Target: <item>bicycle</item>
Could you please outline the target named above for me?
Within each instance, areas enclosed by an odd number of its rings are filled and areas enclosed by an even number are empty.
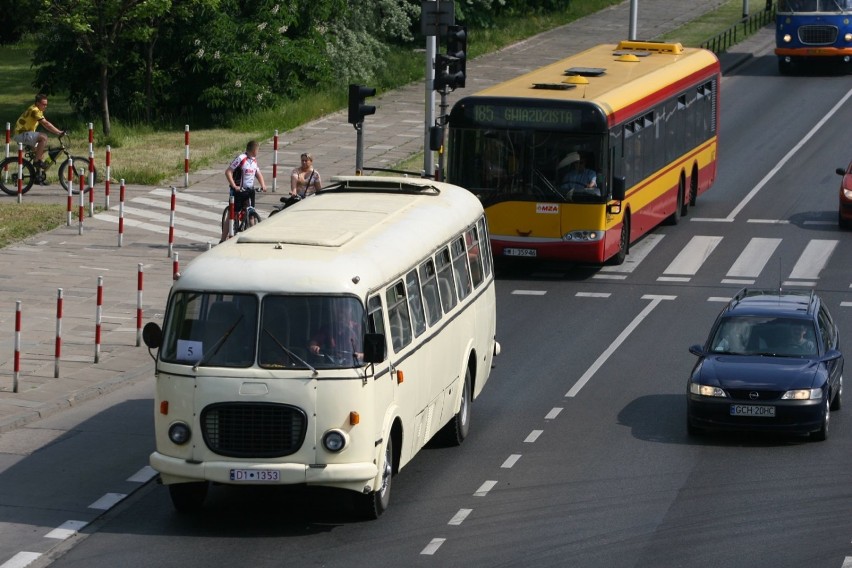
[[[66,134],[58,137],[60,146],[48,147],[43,157],[46,164],[44,168],[39,168],[34,165],[35,159],[35,151],[33,147],[26,146],[21,167],[21,193],[27,193],[35,182],[45,186],[47,179],[47,169],[57,162],[57,158],[61,155],[65,155],[65,160],[59,165],[58,172],[59,181],[64,191],[68,192],[68,167],[71,160],[73,160],[73,168],[72,189],[75,194],[79,191],[73,188],[75,182],[83,174],[88,181],[89,167],[89,159],[81,156],[71,156],[69,148],[69,138]],[[18,191],[19,167],[17,154],[0,161],[0,189],[8,195],[17,195]],[[94,172],[95,184],[97,181],[97,171]]]
[[[234,226],[233,230],[234,236],[240,232],[244,231],[253,226],[261,222],[261,217],[255,208],[251,203],[251,199],[246,199],[239,210],[235,210],[234,219]],[[222,226],[225,227],[230,218],[230,204],[223,209],[222,218]]]

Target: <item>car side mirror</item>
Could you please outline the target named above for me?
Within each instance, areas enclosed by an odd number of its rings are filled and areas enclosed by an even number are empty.
[[[689,352],[695,355],[700,357],[705,355],[706,353],[703,348],[703,346],[699,344],[696,344],[689,347]]]
[[[827,362],[833,361],[838,359],[842,357],[842,353],[838,350],[834,349],[829,349],[822,358],[822,361]]]

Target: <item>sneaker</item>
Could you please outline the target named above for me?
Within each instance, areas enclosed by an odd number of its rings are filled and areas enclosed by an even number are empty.
[[[47,169],[47,165],[44,161],[40,160],[37,160],[33,162],[34,167],[35,167],[42,170]]]

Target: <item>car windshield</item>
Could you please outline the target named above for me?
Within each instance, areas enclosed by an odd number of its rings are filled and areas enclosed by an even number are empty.
[[[742,316],[731,316],[723,319],[717,327],[710,344],[712,352],[745,355],[761,355],[798,357],[818,355],[814,326],[810,320],[789,318]]]

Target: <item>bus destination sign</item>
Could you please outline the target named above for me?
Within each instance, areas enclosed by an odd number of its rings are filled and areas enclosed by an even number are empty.
[[[467,116],[480,126],[485,126],[509,128],[543,128],[563,130],[572,130],[579,129],[582,123],[581,119],[582,111],[578,109],[529,107],[485,104],[471,104],[466,109]]]

